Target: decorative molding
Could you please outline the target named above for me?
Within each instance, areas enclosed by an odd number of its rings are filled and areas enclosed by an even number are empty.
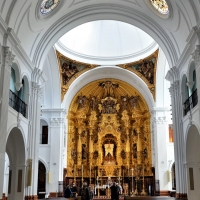
[[[2,52],[4,59],[3,57],[4,60],[3,65],[4,63],[5,67],[8,67],[6,68],[10,71],[12,70],[10,68],[13,62],[15,56],[13,55],[11,51],[10,51],[8,46],[2,46]]]
[[[193,54],[192,55],[193,61],[194,59],[196,69],[199,69],[200,65],[200,45],[196,45],[196,48]]]
[[[50,125],[53,126],[59,126],[63,124],[64,120],[64,118],[50,118]]]
[[[154,117],[153,120],[153,122],[159,124],[163,124],[168,122],[167,118],[166,117],[166,116],[162,117],[156,117],[158,118]]]
[[[15,87],[17,91],[19,91],[23,85],[22,83],[15,83]]]
[[[186,85],[192,90],[194,83],[194,81],[190,81],[192,82],[187,82]]]
[[[177,67],[175,66],[171,68],[170,68],[167,73],[165,77],[165,79],[171,82],[172,83],[178,80],[179,80],[179,71]]]

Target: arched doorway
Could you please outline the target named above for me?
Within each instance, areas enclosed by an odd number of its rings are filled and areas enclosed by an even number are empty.
[[[26,171],[25,162],[25,149],[24,140],[21,132],[18,128],[14,127],[11,131],[8,137],[6,145],[6,152],[8,156],[9,162],[10,163],[9,168],[8,188],[8,200],[14,200],[23,199],[24,197],[25,176],[25,169]],[[6,180],[4,182],[6,185]]]
[[[37,189],[38,193],[37,191],[38,197],[40,199],[45,198],[46,188],[46,168],[44,164],[40,161],[39,160],[38,169],[38,191]]]
[[[195,125],[192,125],[189,129],[187,137],[186,146],[186,155],[187,167],[188,193],[188,199],[193,200],[195,200],[197,196],[200,196],[200,192],[199,188],[200,182],[200,173],[199,169],[200,169],[199,163],[200,161],[200,157],[198,152],[200,152],[200,137],[199,132]]]

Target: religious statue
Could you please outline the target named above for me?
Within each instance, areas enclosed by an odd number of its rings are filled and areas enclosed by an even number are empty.
[[[118,84],[114,84],[110,81],[107,81],[105,82],[98,83],[100,84],[98,85],[104,88],[104,91],[103,98],[110,97],[114,97],[114,90],[112,90],[118,87]]]
[[[96,110],[96,109],[98,105],[98,100],[96,96],[92,96],[94,97],[90,97],[90,106],[92,110]]]

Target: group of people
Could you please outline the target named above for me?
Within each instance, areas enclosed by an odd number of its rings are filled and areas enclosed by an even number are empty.
[[[67,198],[76,198],[77,193],[80,197],[81,195],[81,200],[92,200],[94,196],[94,192],[91,187],[92,186],[87,187],[87,183],[85,181],[80,189],[79,194],[77,188],[74,182],[72,186],[71,189],[69,185],[66,186],[64,193],[64,197]],[[111,200],[119,200],[119,195],[122,194],[122,189],[121,185],[119,185],[115,182],[113,182],[110,187],[111,195]]]
[[[88,183],[84,182],[82,188],[81,186],[80,190],[78,194],[78,190],[74,182],[72,187],[71,189],[69,185],[66,186],[64,193],[64,197],[67,198],[76,198],[77,194],[80,196],[81,196],[81,200],[92,200],[94,195],[94,193],[90,185],[88,189],[87,184]]]

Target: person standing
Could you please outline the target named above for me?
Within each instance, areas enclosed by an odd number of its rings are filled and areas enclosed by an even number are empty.
[[[114,181],[111,187],[110,186],[111,194],[111,200],[119,200],[119,188]]]
[[[64,197],[66,198],[70,198],[71,193],[72,193],[70,189],[69,185],[67,185],[64,191]]]
[[[94,191],[93,191],[91,186],[89,186],[89,199],[92,200],[94,195]]]
[[[90,200],[88,186],[87,188],[87,183],[85,182],[84,181],[83,185],[80,190],[79,195],[80,197],[81,195],[81,200]]]
[[[76,195],[78,191],[77,187],[75,183],[76,182],[74,182],[71,189],[72,193],[72,198],[76,198]]]

